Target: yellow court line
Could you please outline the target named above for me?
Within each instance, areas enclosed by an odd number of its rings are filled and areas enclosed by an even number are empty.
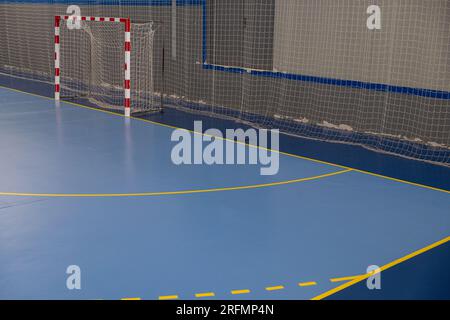
[[[141,298],[122,298],[121,300],[132,301],[135,300],[133,301],[141,300]]]
[[[251,292],[251,291],[247,289],[242,289],[244,290],[232,290],[231,293],[233,295],[247,294]]]
[[[286,185],[321,179],[346,173],[351,171],[351,169],[343,170],[325,174],[309,177],[270,183],[241,186],[217,188],[193,190],[170,191],[166,192],[156,192],[134,193],[100,193],[96,194],[94,193],[90,194],[50,193],[33,193],[11,192],[0,192],[0,196],[16,196],[39,197],[76,197],[80,198],[85,197],[142,197],[158,196],[177,195],[181,195],[203,193],[207,193],[242,190],[255,189]]]
[[[204,293],[199,293],[195,294],[195,297],[199,298],[208,297],[214,297],[215,295],[215,293],[213,292],[208,292]]]
[[[399,179],[382,175],[362,170],[357,169],[353,169],[354,172],[356,172],[380,178],[386,179],[392,181],[410,185],[431,190],[445,193],[450,194],[450,190],[447,190],[439,188],[429,186],[404,180]]]
[[[329,162],[302,156],[280,151],[274,150],[260,146],[256,146],[243,142],[233,140],[222,137],[212,136],[218,139],[230,141],[235,143],[242,144],[252,147],[272,152],[277,152],[280,154],[296,158],[310,161],[344,169],[352,170],[352,171],[385,179],[418,187],[446,193],[450,194],[450,190],[446,190],[404,180],[390,177],[358,169]],[[206,135],[192,130],[177,127],[166,124],[144,119],[133,117],[129,118],[139,121],[145,122],[164,127],[187,131],[196,134]],[[64,103],[83,108],[99,112],[101,112],[120,117],[125,117],[124,115],[92,107],[91,107],[68,101],[61,101]],[[9,90],[50,100],[55,100],[52,98],[48,97],[15,89],[0,85],[0,87]]]
[[[317,282],[311,281],[312,282],[307,282],[299,283],[297,284],[301,287],[304,287],[317,285]]]
[[[267,287],[264,289],[268,291],[272,291],[283,290],[284,288],[284,286],[280,286],[282,285],[278,286]]]
[[[179,299],[178,295],[170,295],[166,296],[159,296],[159,298],[157,299],[162,300],[174,300]]]
[[[341,282],[353,280],[360,277],[364,276],[365,274],[363,275],[350,276],[346,277],[332,278],[331,277],[330,282]]]
[[[433,249],[450,241],[450,236],[447,237],[428,246],[418,250],[414,252],[403,257],[393,261],[381,267],[379,270],[384,271],[403,262],[413,258],[432,249]],[[343,290],[368,278],[371,276],[371,273],[362,275],[351,281],[341,285],[335,288],[325,292],[311,299],[313,300],[321,300]]]

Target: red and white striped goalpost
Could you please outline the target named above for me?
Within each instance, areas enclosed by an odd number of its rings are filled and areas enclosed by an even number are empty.
[[[130,117],[131,112],[130,107],[131,107],[130,98],[131,94],[130,90],[131,86],[131,67],[131,22],[129,18],[98,17],[86,16],[55,16],[54,33],[55,55],[55,100],[60,100],[60,89],[61,91],[60,76],[61,72],[60,67],[60,26],[61,20],[67,21],[72,18],[74,22],[78,19],[85,21],[108,22],[115,23],[124,23],[124,112],[126,117]]]

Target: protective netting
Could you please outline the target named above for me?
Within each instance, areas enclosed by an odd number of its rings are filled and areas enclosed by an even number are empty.
[[[449,165],[450,159],[450,2],[446,0],[294,0],[101,0],[84,0],[80,6],[82,15],[114,17],[130,17],[132,22],[159,21],[160,27],[153,37],[153,70],[139,69],[133,72],[153,83],[154,97],[164,94],[167,105],[192,112],[230,118],[260,127],[278,128],[287,133],[321,140],[357,144],[379,151]],[[4,46],[0,52],[0,66],[5,74],[52,82],[53,66],[53,15],[65,14],[69,0],[41,0],[38,5],[22,0],[17,3],[4,3],[0,5],[0,31]],[[119,105],[119,95],[106,95],[111,89],[120,87],[119,74],[104,74],[96,80],[100,87],[95,99],[105,103]],[[367,28],[368,7],[375,4],[381,9],[381,29],[371,30]],[[112,51],[102,54],[108,70],[116,70],[108,62],[118,59]],[[163,47],[165,51],[165,73],[162,72]],[[98,34],[107,35],[111,30],[95,30]],[[88,35],[83,35],[80,43],[88,42]],[[104,45],[108,46],[117,40],[113,37]],[[140,52],[146,56],[146,46],[142,45]],[[79,58],[87,61],[87,52]]]
[[[123,23],[106,21],[78,21],[79,27],[74,20],[61,20],[60,27],[60,41],[61,99],[86,98],[99,107],[106,109],[124,110],[124,38],[125,32]],[[131,112],[133,113],[159,110],[159,100],[155,99],[153,75],[153,41],[155,30],[152,23],[143,23],[139,24],[132,24],[131,41],[133,48],[131,52]]]

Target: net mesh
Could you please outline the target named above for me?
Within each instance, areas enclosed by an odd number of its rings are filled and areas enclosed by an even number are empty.
[[[149,70],[139,68],[132,73],[153,84],[154,99],[164,93],[167,104],[186,111],[233,119],[259,127],[278,128],[285,133],[328,141],[356,144],[379,151],[450,165],[450,2],[446,0],[215,0],[104,0],[85,0],[80,6],[82,15],[130,17],[131,21],[160,21],[162,26],[153,36],[153,51],[147,59],[147,45],[132,48],[148,61]],[[52,83],[53,70],[53,15],[65,14],[69,1],[57,0],[32,4],[24,0],[16,3],[12,0],[0,5],[0,36],[5,44],[0,53],[0,66],[6,74]],[[120,86],[122,74],[109,65],[112,60],[122,61],[122,56],[115,57],[113,49],[98,58],[109,72],[92,76],[98,88],[94,98],[102,103],[120,105],[123,94],[109,94]],[[368,8],[377,4],[381,10],[381,30],[367,29]],[[112,46],[116,36],[108,37],[112,30],[99,30],[94,31],[97,47]],[[85,49],[78,60],[88,61],[89,36],[85,33],[78,41]],[[84,82],[89,81],[81,71],[87,66],[80,66],[77,71]],[[165,73],[162,72],[163,48],[165,48]],[[117,36],[118,47],[122,46],[122,36]],[[145,97],[147,90],[134,89]]]
[[[62,99],[85,97],[97,106],[107,109],[123,110],[124,102],[124,23],[101,21],[78,21],[80,27],[76,27],[76,22],[68,20],[62,20],[60,26],[60,37],[61,95]],[[140,24],[132,24],[131,40],[133,48],[131,52],[131,112],[135,113],[159,110],[155,97],[153,73],[153,41],[155,30],[152,23],[142,23]]]

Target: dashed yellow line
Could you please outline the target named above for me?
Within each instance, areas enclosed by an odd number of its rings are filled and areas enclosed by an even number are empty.
[[[272,291],[283,290],[284,288],[284,286],[283,286],[279,285],[281,286],[277,286],[267,287],[264,289],[267,291]]]
[[[317,282],[313,281],[309,281],[311,282],[306,282],[298,283],[298,286],[303,287],[313,286],[317,285]]]
[[[199,298],[210,297],[214,297],[215,295],[215,293],[213,292],[208,292],[204,293],[197,293],[196,292],[195,297]]]
[[[246,294],[250,293],[251,291],[247,289],[242,289],[244,290],[233,290],[232,289],[231,294],[235,295]]]
[[[358,275],[345,277],[335,278],[331,278],[330,281],[334,283],[337,282],[341,282],[354,280],[354,279],[365,276],[365,274],[363,275]]]
[[[365,274],[342,277],[330,278],[329,280],[334,283],[339,282],[345,282],[345,283],[337,287],[315,297],[311,300],[319,300],[327,297],[359,282],[366,279],[376,272],[376,271]],[[446,243],[450,241],[450,236],[425,247],[403,257],[393,261],[381,267],[378,272],[383,271],[403,262],[413,258],[421,254]],[[204,292],[202,293],[196,293],[195,297],[199,298],[210,297],[215,297],[215,292]],[[248,289],[243,289],[241,290],[233,290],[229,293],[233,295],[249,294],[251,291]],[[308,287],[317,285],[317,282],[313,281],[303,282],[298,283],[298,287]],[[275,286],[265,287],[265,291],[276,291],[286,289],[281,285]],[[165,296],[160,296],[158,300],[168,300],[179,299],[179,295],[169,295]],[[124,298],[120,300],[141,300],[141,298]]]
[[[381,267],[379,270],[384,271],[403,262],[411,259],[428,251],[444,244],[450,241],[450,236],[447,237],[432,244],[416,251],[403,257],[393,261]],[[321,300],[343,290],[368,278],[373,274],[369,273],[364,275],[363,275],[341,285],[335,288],[325,292],[311,299],[313,300]]]
[[[331,278],[329,280],[334,283],[347,281],[347,282],[337,287],[315,297],[311,300],[319,300],[327,297],[359,282],[366,279],[374,273],[370,273],[343,277]],[[450,241],[450,236],[427,246],[403,257],[393,261],[381,267],[379,272],[386,270],[405,261],[409,260],[421,254],[446,243]],[[212,292],[196,293],[195,297],[199,298],[206,297],[214,297],[216,293]],[[241,290],[232,290],[230,294],[234,295],[248,294],[252,291],[248,289],[243,289]],[[298,286],[303,287],[315,286],[318,282],[312,281],[307,282],[302,282],[298,283]],[[160,296],[158,300],[168,300],[179,299],[179,295],[170,295],[166,296]],[[275,291],[284,289],[285,287],[281,285],[276,286],[265,287],[265,291]],[[141,300],[141,298],[124,298],[121,300]]]
[[[159,300],[174,300],[179,299],[179,296],[177,295],[168,295],[166,296],[159,296]]]

